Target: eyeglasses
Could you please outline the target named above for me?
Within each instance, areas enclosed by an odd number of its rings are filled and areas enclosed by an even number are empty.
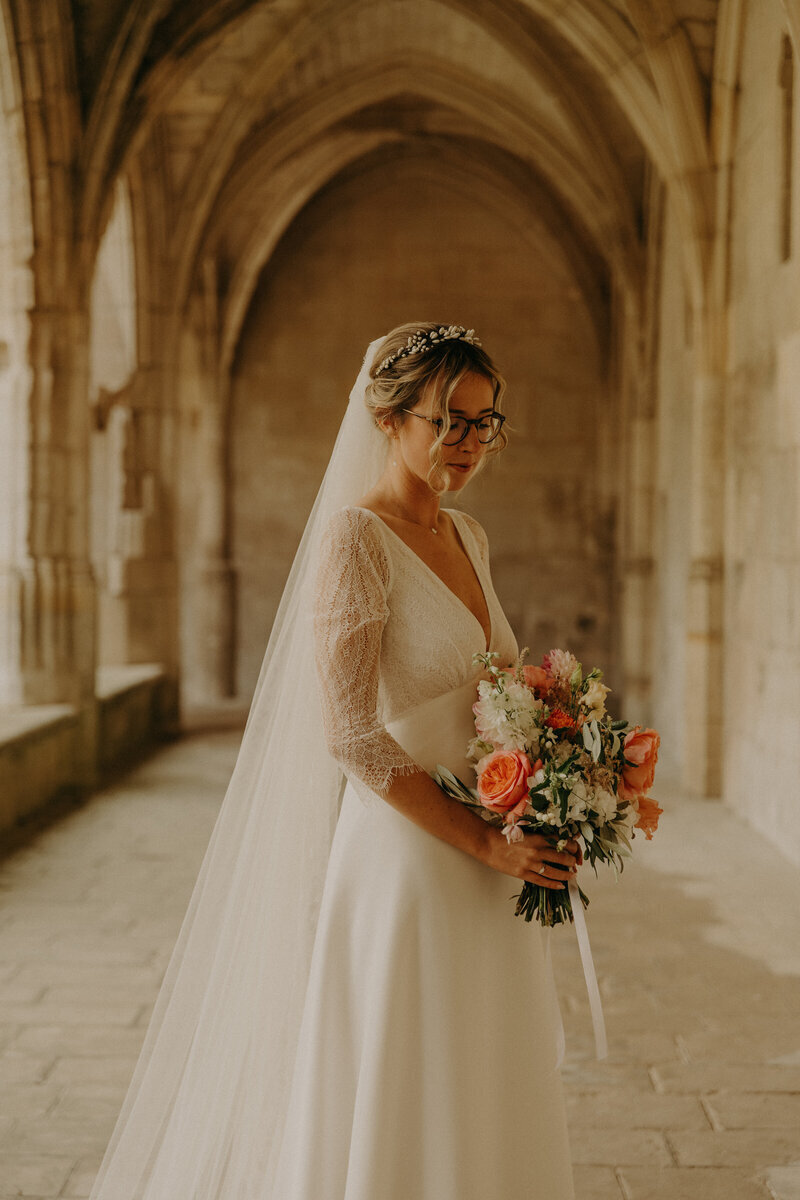
[[[500,434],[505,418],[504,414],[497,412],[493,412],[474,419],[467,418],[460,416],[450,416],[450,426],[443,444],[450,446],[459,444],[467,437],[470,427],[475,427],[479,442],[483,444],[491,443]],[[444,423],[442,418],[432,418],[408,409],[400,409],[402,411],[419,418],[425,420],[435,428],[437,437],[441,434]]]

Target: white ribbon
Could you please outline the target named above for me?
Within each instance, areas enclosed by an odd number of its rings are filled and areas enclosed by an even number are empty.
[[[602,1006],[590,945],[583,905],[578,886],[574,879],[569,879],[568,887],[572,908],[575,928],[589,1000],[595,1039],[597,1060],[601,1060],[607,1057],[608,1052],[606,1031]]]

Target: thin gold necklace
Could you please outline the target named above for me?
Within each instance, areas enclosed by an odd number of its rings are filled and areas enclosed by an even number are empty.
[[[400,519],[406,520],[410,523],[416,524],[420,527],[424,527],[419,522],[413,521],[401,515]],[[436,526],[427,527],[433,534],[438,535],[439,531]],[[396,467],[398,463],[393,458],[392,465]]]

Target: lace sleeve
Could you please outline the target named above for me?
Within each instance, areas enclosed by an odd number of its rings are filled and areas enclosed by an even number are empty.
[[[385,793],[395,775],[421,769],[388,733],[377,717],[379,669],[382,633],[389,614],[387,597],[391,576],[390,562],[375,522],[360,509],[344,509],[334,515],[326,533],[315,590],[314,607],[315,652],[326,741],[329,750],[349,778],[380,794]]]

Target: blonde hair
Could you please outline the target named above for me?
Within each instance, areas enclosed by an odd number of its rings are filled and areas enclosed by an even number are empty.
[[[500,411],[506,383],[487,353],[478,345],[455,337],[443,340],[420,353],[409,354],[398,358],[378,372],[385,359],[406,347],[409,337],[420,332],[429,333],[441,329],[443,322],[418,322],[400,325],[391,331],[381,344],[369,369],[370,380],[365,392],[365,402],[377,426],[389,416],[402,425],[408,415],[402,410],[412,407],[427,395],[432,397],[431,417],[442,419],[443,425],[430,448],[430,468],[427,479],[432,488],[434,476],[443,469],[442,448],[451,425],[449,406],[453,393],[466,374],[474,374],[484,377],[492,384],[494,410]],[[504,449],[508,441],[504,428],[487,449],[480,464]]]

